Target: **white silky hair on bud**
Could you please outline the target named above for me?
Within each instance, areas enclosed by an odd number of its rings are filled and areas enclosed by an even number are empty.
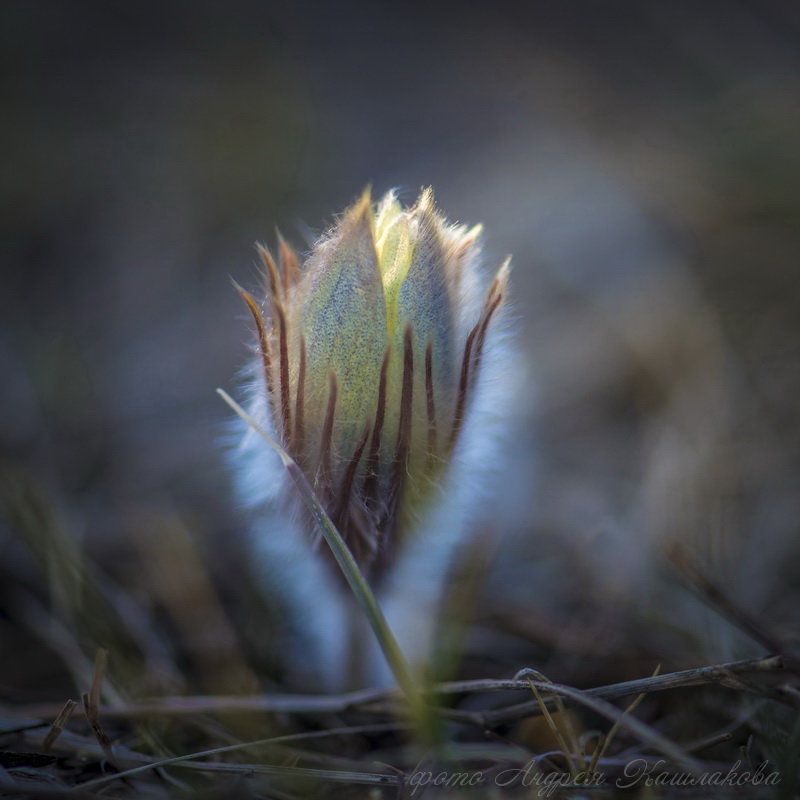
[[[346,682],[348,614],[350,610],[330,568],[317,554],[297,515],[297,507],[286,499],[295,489],[276,451],[242,419],[236,417],[232,422],[228,458],[233,471],[236,496],[239,503],[249,514],[247,549],[252,557],[248,561],[253,577],[279,607],[284,623],[278,643],[283,652],[281,659],[289,664],[299,686],[314,682],[322,691],[340,691]],[[252,361],[245,383],[248,415],[270,436],[278,438],[268,407],[268,399],[260,357]]]

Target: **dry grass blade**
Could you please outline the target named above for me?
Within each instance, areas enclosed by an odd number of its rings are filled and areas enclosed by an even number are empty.
[[[528,679],[539,688],[562,696],[581,704],[598,714],[614,722],[619,722],[621,726],[626,728],[643,743],[652,747],[694,775],[702,774],[702,764],[689,756],[676,744],[634,717],[628,716],[606,701],[592,696],[571,687]]]
[[[54,720],[51,727],[42,744],[42,751],[47,753],[63,730],[77,704],[74,700],[68,699]]]
[[[570,741],[568,745],[566,741],[560,727],[557,725],[541,695],[539,688],[540,683],[548,684],[552,682],[539,671],[529,668],[525,668],[515,675],[515,679],[523,679],[527,681],[536,699],[542,714],[561,749],[567,762],[570,775],[575,776],[578,771],[574,756],[579,756],[578,748],[574,732],[568,722],[568,716],[562,700],[558,695],[554,695],[554,701],[557,711],[566,722]]]
[[[590,771],[594,772],[598,764],[604,756],[613,740],[620,726],[620,722],[618,719],[613,725],[606,737],[603,738],[602,744],[597,750],[592,759]],[[642,692],[634,698],[634,699],[625,709],[624,716],[629,716],[639,705],[647,694],[647,692]],[[655,669],[652,677],[656,677],[660,671],[660,663]]]
[[[101,647],[96,654],[94,673],[89,693],[83,693],[82,699],[85,715],[106,758],[116,768],[111,742],[100,722],[99,715],[100,699],[102,683],[108,660],[108,652]]]
[[[186,766],[197,770],[217,772],[228,772],[241,775],[260,774],[291,778],[302,778],[328,782],[374,786],[402,786],[402,779],[394,774],[373,773],[342,770],[329,770],[300,767],[273,765],[245,764],[187,764]]]

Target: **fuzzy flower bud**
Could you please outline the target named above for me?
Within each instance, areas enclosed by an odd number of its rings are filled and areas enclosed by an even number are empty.
[[[276,436],[305,473],[368,580],[380,590],[388,584],[434,509],[469,481],[463,470],[458,474],[459,453],[484,467],[484,437],[493,438],[486,412],[479,424],[486,430],[471,443],[463,441],[478,406],[501,407],[484,392],[487,350],[495,347],[490,360],[502,365],[494,339],[508,284],[508,260],[485,286],[477,268],[479,227],[451,226],[436,210],[431,190],[424,190],[413,207],[404,209],[390,192],[374,207],[368,190],[314,246],[303,266],[295,252],[280,238],[277,258],[264,248],[258,248],[267,276],[264,305],[240,289],[256,323],[259,355],[250,412]],[[294,507],[307,543],[320,544],[312,518],[297,502],[285,478],[269,471],[255,450],[264,446],[251,440],[244,447],[243,494],[258,496],[274,509],[283,499]],[[339,577],[326,546],[315,548],[327,565],[320,571],[307,570],[303,556],[279,530],[263,534],[270,560],[281,559],[295,595],[314,595],[317,610],[321,593],[321,582]],[[459,510],[434,524],[451,530],[427,531],[431,538],[452,541],[464,524]],[[444,570],[430,548],[426,557],[428,571],[441,583]],[[413,569],[415,585],[404,590],[413,594],[423,582],[422,571]]]
[[[412,209],[404,210],[390,192],[374,211],[367,191],[325,238],[316,244],[302,271],[296,254],[282,241],[278,263],[265,248],[260,250],[269,278],[266,317],[251,296],[246,297],[259,331],[264,385],[274,429],[317,491],[363,570],[375,579],[381,577],[448,464],[468,408],[470,393],[478,377],[489,324],[507,292],[507,262],[492,281],[480,310],[471,321],[465,319],[465,294],[474,286],[476,240],[481,229],[449,226],[435,210],[431,190],[426,190]]]

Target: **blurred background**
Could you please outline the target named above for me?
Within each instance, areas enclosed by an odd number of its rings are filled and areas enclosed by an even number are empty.
[[[112,649],[111,673],[128,697],[165,691],[254,691],[284,680],[268,641],[273,610],[243,578],[246,520],[233,499],[221,445],[228,412],[213,389],[236,389],[250,341],[250,323],[229,279],[256,286],[255,241],[273,244],[275,225],[301,249],[370,182],[377,194],[395,186],[407,202],[429,184],[449,219],[486,225],[486,269],[514,253],[513,302],[527,375],[498,505],[477,522],[484,544],[460,675],[502,677],[527,663],[563,682],[595,683],[762,652],[689,593],[664,554],[680,541],[736,600],[782,635],[796,636],[800,581],[800,147],[800,5],[783,0],[455,4],[260,2],[32,2],[3,5],[2,286],[0,293],[0,648],[0,692],[7,701],[59,700],[88,682],[95,647]]]

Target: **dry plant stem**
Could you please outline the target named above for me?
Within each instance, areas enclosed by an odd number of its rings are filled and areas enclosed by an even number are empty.
[[[652,677],[632,680],[583,690],[584,695],[606,699],[614,699],[644,692],[651,692],[711,684],[726,684],[732,675],[754,673],[780,673],[786,669],[782,656],[770,656],[764,658],[732,662],[716,665],[689,669]],[[524,702],[493,711],[485,712],[483,716],[488,728],[515,721],[524,717],[537,714],[539,708],[535,702]],[[485,685],[481,687],[474,686],[472,690],[485,689],[497,689],[528,688],[511,681],[481,681]],[[463,683],[451,685],[451,690],[466,690]]]
[[[106,758],[112,765],[117,766],[113,753],[111,742],[100,723],[99,716],[99,705],[101,693],[101,687],[107,664],[108,652],[102,648],[99,648],[96,655],[94,672],[89,693],[83,693],[82,699],[85,715]]]
[[[362,711],[388,712],[392,706],[385,706],[396,697],[396,690],[367,689],[338,695],[315,695],[269,694],[250,696],[198,696],[168,697],[148,702],[99,708],[99,714],[107,719],[121,719],[149,716],[180,716],[211,713],[218,714],[263,711],[277,713],[309,713],[338,714],[355,709]],[[585,696],[613,699],[642,693],[713,684],[725,684],[733,675],[758,674],[774,675],[787,672],[781,656],[769,656],[764,658],[738,661],[690,669],[582,690]],[[459,712],[453,718],[486,728],[493,728],[525,717],[538,715],[540,711],[537,702],[526,702],[484,712]],[[530,690],[527,680],[503,680],[482,679],[451,682],[435,685],[430,690],[431,695],[465,694],[469,693]],[[61,707],[49,704],[16,707],[13,714],[30,718],[55,716]]]
[[[47,752],[51,747],[63,730],[77,704],[74,700],[68,699],[56,717],[49,731],[42,744],[42,748],[43,752]]]
[[[697,753],[710,748],[718,744],[730,741],[733,737],[733,733],[729,731],[724,732],[713,735],[684,746],[685,752],[693,753]]]
[[[157,760],[85,782],[80,787],[84,789],[96,787],[119,779],[126,778],[151,770],[171,766],[182,766],[198,769],[207,769],[213,771],[243,771],[243,764],[211,763],[195,764],[191,762],[199,758],[247,749],[289,742],[325,738],[336,736],[397,730],[400,726],[392,723],[387,725],[369,725],[338,728],[328,730],[297,733],[228,745],[165,759]],[[298,768],[296,772],[281,772],[286,768],[263,765],[247,765],[268,774],[294,774],[298,775],[316,772],[328,775],[328,771],[318,770],[307,770]],[[369,783],[382,782],[370,780]]]
[[[373,594],[360,571],[349,549],[317,497],[312,487],[300,468],[284,449],[274,440],[222,389],[216,389],[222,399],[276,451],[302,497],[312,513],[346,580],[369,622],[398,685],[406,696],[412,711],[422,721],[430,721],[423,696],[413,680],[410,668]]]

